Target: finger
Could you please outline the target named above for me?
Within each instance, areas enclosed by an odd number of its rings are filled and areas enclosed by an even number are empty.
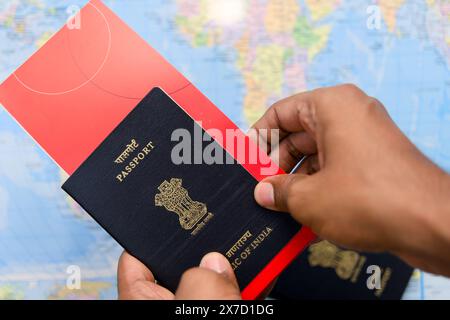
[[[199,268],[194,268],[185,272],[182,277],[176,293],[176,299],[185,300],[236,300],[241,299],[240,291],[231,266],[225,257],[217,253],[212,253],[204,257]]]
[[[302,124],[299,120],[299,108],[303,108],[310,104],[311,92],[304,92],[279,101],[272,105],[265,113],[252,127],[255,129],[279,129],[281,134],[285,136],[290,133],[304,131],[304,128]]]
[[[271,106],[266,112],[252,127],[254,129],[259,132],[263,132],[259,136],[260,141],[265,141],[265,142],[270,153],[270,148],[272,145],[276,145],[277,142],[272,142],[272,137],[271,130],[275,129],[279,130],[278,138],[280,141],[292,133],[305,131],[305,127],[302,118],[310,113],[308,110],[312,109],[313,103],[314,91],[302,93],[289,97],[278,102]]]
[[[321,204],[315,200],[323,200],[322,189],[321,185],[323,180],[320,173],[313,175],[307,175],[299,173],[289,174],[273,176],[265,179],[256,185],[254,192],[255,199],[259,205],[272,210],[284,212],[288,212],[294,214],[299,211],[305,214],[313,209],[315,213]]]
[[[261,118],[252,127],[257,130],[268,129],[267,139],[267,149],[270,150],[270,146],[273,145],[270,133],[270,129],[280,129],[279,140],[281,141],[292,133],[306,131],[320,144],[320,135],[324,133],[319,131],[327,131],[333,124],[344,128],[347,121],[358,121],[357,113],[354,112],[354,105],[368,104],[372,100],[367,95],[354,85],[342,85],[337,87],[322,88],[311,91],[298,94],[280,101],[271,106]]]
[[[140,261],[124,251],[121,256],[119,260],[118,269],[118,277],[121,283],[126,285],[131,284],[136,281],[143,280],[153,282],[155,282],[155,279],[151,271],[143,264]]]
[[[279,167],[285,171],[288,172],[297,164],[304,155],[309,155],[317,153],[317,146],[315,140],[306,132],[297,132],[290,135],[283,139],[278,147],[271,151],[270,156],[273,161],[278,164]]]
[[[254,191],[255,200],[262,206],[272,210],[284,212],[289,212],[294,219],[301,224],[310,227],[318,236],[323,235],[323,228],[328,225],[329,227],[330,216],[334,204],[339,197],[339,189],[333,188],[331,193],[328,184],[333,177],[324,169],[312,175],[306,175],[298,173],[294,174],[273,176],[265,179],[258,184]],[[336,185],[334,181],[330,184]]]
[[[238,287],[238,283],[235,275],[231,265],[227,259],[221,254],[216,252],[211,252],[204,256],[200,263],[200,267],[208,269],[214,271],[223,275],[231,281]]]
[[[289,197],[293,195],[293,190],[300,181],[306,179],[307,176],[300,174],[294,174],[290,175],[279,175],[265,179],[256,186],[254,192],[254,197],[258,204],[266,208],[273,210],[285,212],[289,212]]]
[[[326,177],[320,172],[310,176],[298,173],[289,175],[280,175],[267,178],[258,184],[254,191],[255,200],[262,206],[268,209],[284,212],[289,212],[296,221],[311,228],[317,233],[322,229],[328,211],[322,208],[327,205],[326,199],[327,195],[322,186],[324,181],[326,181]]]
[[[168,290],[156,284],[155,279],[151,271],[143,264],[138,260],[124,251],[119,260],[118,269],[118,281],[119,299],[129,300],[132,299],[155,299],[160,300],[173,299],[173,294]]]

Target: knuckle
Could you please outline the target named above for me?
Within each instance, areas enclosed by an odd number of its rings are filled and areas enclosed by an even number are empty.
[[[368,97],[363,105],[363,109],[364,109],[366,115],[372,118],[375,117],[382,115],[387,115],[388,113],[383,104],[377,99],[373,97]]]
[[[302,93],[300,93],[293,96],[293,98],[292,103],[295,104],[296,107],[300,109],[309,106],[309,100],[305,99]]]
[[[344,84],[339,87],[339,92],[337,92],[337,95],[340,96],[343,102],[347,102],[345,104],[350,107],[355,106],[367,106],[370,101],[369,96],[358,87],[356,85],[352,84]]]
[[[367,106],[371,108],[379,108],[380,104],[378,100],[376,98],[372,97],[368,97],[367,100]]]
[[[280,122],[280,121],[277,109],[278,109],[280,105],[279,103],[276,103],[270,107],[267,111],[265,115],[269,124],[270,129],[271,128],[275,128],[279,126]]]
[[[281,107],[283,105],[284,99],[273,103],[268,109],[268,112],[272,112],[276,111],[274,109]]]
[[[346,83],[338,87],[343,93],[349,96],[358,97],[366,94],[357,86],[354,84],[350,83]]]
[[[300,122],[304,127],[308,127],[310,128],[314,127],[314,125],[316,117],[316,110],[317,106],[310,102],[303,100],[299,99],[296,103],[296,105],[297,115]]]
[[[385,107],[377,98],[373,97],[369,97],[369,105],[371,109],[375,110],[379,110],[387,113],[387,111]]]
[[[310,103],[301,98],[297,98],[295,102],[295,107],[297,111],[299,114],[304,113],[309,111],[311,107]]]

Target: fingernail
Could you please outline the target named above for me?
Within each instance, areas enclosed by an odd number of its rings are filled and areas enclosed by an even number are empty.
[[[226,273],[227,273],[229,268],[230,268],[230,265],[227,259],[222,255],[218,253],[209,253],[203,257],[200,263],[200,267],[208,269],[221,274]]]
[[[259,204],[264,207],[273,207],[275,204],[274,189],[272,185],[272,184],[265,182],[261,182],[256,186],[254,194],[255,194],[255,199],[258,203]]]

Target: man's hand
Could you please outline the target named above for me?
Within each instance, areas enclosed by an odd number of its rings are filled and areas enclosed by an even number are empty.
[[[239,288],[231,266],[226,258],[218,253],[210,253],[205,256],[200,263],[200,267],[191,269],[185,272],[182,277],[178,288],[175,294],[155,283],[155,279],[151,271],[137,259],[124,252],[119,260],[118,273],[118,283],[119,299],[128,300],[171,300],[175,299],[186,300],[201,300],[205,299],[222,300],[235,300],[241,298]]]
[[[302,172],[294,175],[283,175],[269,178],[260,183],[255,190],[255,198],[259,204],[273,210],[290,212],[296,220],[312,228],[319,236],[339,244],[357,249],[393,252],[415,266],[434,272],[450,275],[450,177],[430,161],[406,138],[393,122],[380,102],[368,96],[352,84],[337,87],[320,89],[291,97],[277,103],[254,125],[254,129],[279,129],[281,139],[277,150],[272,150],[271,155],[278,158],[281,169],[288,171],[293,167],[302,155],[311,155]]]

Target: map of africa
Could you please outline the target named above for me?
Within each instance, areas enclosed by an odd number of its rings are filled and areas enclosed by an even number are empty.
[[[450,0],[182,0],[172,1],[160,0],[138,1],[108,0],[104,2],[184,74],[240,127],[246,129],[275,101],[300,91],[347,82],[355,83],[384,103],[400,128],[431,159],[450,173]],[[66,177],[61,171],[21,128],[0,107],[0,299],[101,299],[116,298],[116,267],[121,248],[59,188]],[[86,0],[14,0],[2,0],[0,6],[0,81],[4,80],[63,25],[71,14],[69,6],[82,7]],[[417,271],[413,277],[404,299],[450,298],[450,280]],[[65,285],[74,265],[81,271],[82,286],[80,290],[72,290]]]

